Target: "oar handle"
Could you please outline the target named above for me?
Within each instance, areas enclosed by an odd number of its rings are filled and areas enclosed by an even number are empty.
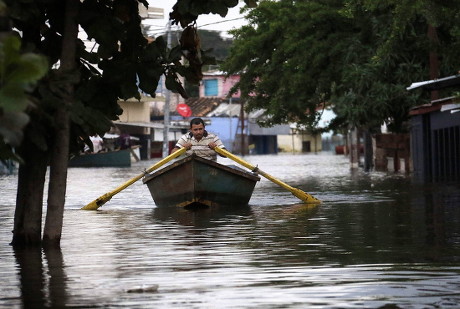
[[[252,165],[244,160],[236,156],[224,149],[219,147],[215,147],[214,150],[221,155],[222,155],[229,158],[247,168],[251,170],[252,171],[254,171],[258,169],[257,167]]]
[[[149,173],[157,169],[168,162],[175,158],[179,157],[181,155],[186,152],[186,148],[182,148],[164,158],[145,170],[145,172],[134,177],[129,180],[112,191],[107,194],[109,194],[113,196],[121,191],[139,180],[143,177],[144,177],[146,173]]]
[[[294,188],[291,186],[283,182],[259,169],[257,169],[257,172],[264,177],[277,184],[289,190],[293,190]]]
[[[149,173],[157,169],[166,163],[172,160],[173,159],[178,157],[185,153],[188,150],[184,147],[183,147],[164,158],[156,163],[146,170],[146,173]],[[144,175],[143,173],[142,177]]]
[[[224,149],[215,146],[214,150],[220,154],[225,156],[242,165],[254,172],[256,172],[264,177],[277,184],[289,190],[293,189],[294,188],[290,186],[265,172],[261,170],[256,166],[255,166],[244,160],[236,156]]]

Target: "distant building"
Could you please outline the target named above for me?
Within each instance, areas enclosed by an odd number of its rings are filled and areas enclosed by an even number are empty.
[[[163,121],[151,121],[151,104],[154,99],[149,96],[142,95],[140,101],[133,98],[129,100],[118,102],[123,111],[123,112],[119,120],[113,122],[119,133],[124,133],[139,138],[140,152],[140,157],[142,160],[149,159],[153,157],[161,157],[162,153],[163,135],[164,126]],[[173,148],[176,140],[180,137],[185,128],[188,127],[183,124],[171,124],[169,130],[169,149]]]
[[[190,98],[184,102],[192,108],[192,116],[209,118],[211,123],[207,128],[211,131],[220,135],[224,143],[231,150],[238,153],[269,154],[278,153],[279,151],[296,152],[316,152],[322,150],[322,139],[320,134],[313,136],[305,130],[297,129],[295,124],[278,125],[268,128],[259,126],[258,121],[265,115],[263,110],[253,112],[248,114],[242,111],[241,106],[245,104],[240,99],[240,93],[236,92],[231,98],[227,98],[231,89],[239,80],[239,75],[232,75],[227,78],[224,72],[216,71],[205,73],[199,88],[200,98]]]

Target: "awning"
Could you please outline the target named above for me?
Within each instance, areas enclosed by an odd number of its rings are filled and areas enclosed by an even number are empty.
[[[450,111],[450,113],[453,113],[460,112],[460,103],[454,103],[450,104],[447,104],[442,106],[441,108],[441,112]]]
[[[460,73],[459,75],[455,75],[443,78],[433,80],[418,82],[412,83],[411,86],[410,86],[405,89],[410,90],[411,90],[419,88],[422,88],[429,91],[436,90],[448,87],[456,86],[460,85]]]

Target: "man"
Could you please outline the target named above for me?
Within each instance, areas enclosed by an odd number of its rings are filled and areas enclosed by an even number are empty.
[[[186,154],[190,155],[194,153],[199,156],[206,159],[216,161],[217,159],[217,154],[213,149],[216,147],[225,148],[223,144],[217,135],[209,133],[205,130],[205,126],[204,121],[200,118],[193,118],[190,122],[190,132],[184,135],[180,138],[172,151],[172,153],[182,148],[187,148]]]

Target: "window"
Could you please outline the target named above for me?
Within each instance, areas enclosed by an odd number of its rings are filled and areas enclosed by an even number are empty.
[[[203,81],[204,83],[204,95],[207,96],[217,96],[218,94],[218,83],[217,79],[208,79]]]

